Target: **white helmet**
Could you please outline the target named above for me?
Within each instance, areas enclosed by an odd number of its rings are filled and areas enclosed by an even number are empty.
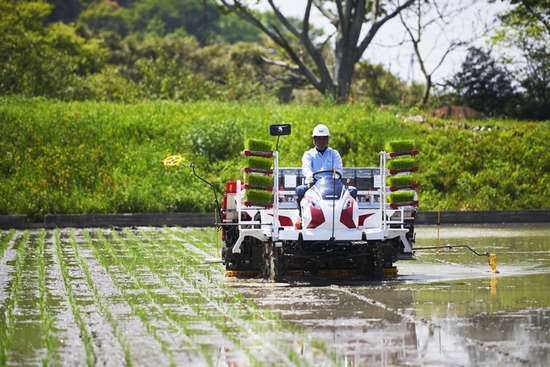
[[[312,137],[319,136],[330,136],[329,130],[325,125],[321,124],[318,124],[314,129],[312,135]]]

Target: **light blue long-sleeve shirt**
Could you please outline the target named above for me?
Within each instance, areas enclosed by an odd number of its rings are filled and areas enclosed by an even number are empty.
[[[326,170],[333,171],[336,164],[336,171],[342,174],[343,172],[343,165],[341,157],[338,151],[328,147],[323,154],[314,147],[303,154],[302,161],[302,173],[306,180],[311,177],[314,172]],[[317,178],[325,176],[331,177],[332,173],[324,173],[326,174],[317,175]]]

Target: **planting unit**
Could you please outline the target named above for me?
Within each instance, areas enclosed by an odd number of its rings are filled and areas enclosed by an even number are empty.
[[[285,276],[306,274],[331,275],[349,275],[364,278],[380,278],[385,274],[395,274],[394,261],[412,258],[415,213],[417,209],[416,182],[407,177],[417,170],[409,161],[419,152],[414,150],[411,143],[404,144],[408,150],[395,152],[380,152],[380,164],[378,168],[357,167],[345,168],[343,173],[334,172],[331,178],[322,177],[306,192],[299,208],[295,199],[295,188],[304,182],[300,168],[279,168],[279,151],[245,150],[242,154],[247,158],[248,166],[243,169],[246,175],[263,175],[271,178],[271,185],[265,184],[265,180],[252,180],[245,178],[245,182],[262,181],[265,185],[256,187],[242,181],[227,182],[221,212],[222,239],[224,244],[221,257],[228,276],[254,276],[260,274],[267,279],[279,281]],[[271,134],[278,136],[290,134],[290,124],[271,126]],[[260,167],[250,167],[251,156],[271,163]],[[403,167],[388,169],[388,162],[409,159]],[[358,189],[357,197],[352,197],[347,188],[348,184]],[[400,185],[388,185],[394,176],[399,178],[396,182]]]

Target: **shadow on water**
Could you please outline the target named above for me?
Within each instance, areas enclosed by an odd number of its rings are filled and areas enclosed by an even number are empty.
[[[397,277],[379,282],[344,282],[337,280],[314,280],[306,279],[281,285],[252,284],[248,282],[234,284],[245,296],[264,307],[281,314],[287,321],[302,328],[310,335],[323,341],[341,355],[346,365],[407,365],[494,366],[499,364],[509,366],[550,366],[550,294],[547,290],[550,283],[550,224],[518,224],[514,225],[444,226],[418,226],[416,247],[468,245],[480,253],[493,253],[497,255],[497,272],[492,272],[487,256],[480,257],[463,248],[423,251],[416,254],[417,261],[397,262],[399,273]]]

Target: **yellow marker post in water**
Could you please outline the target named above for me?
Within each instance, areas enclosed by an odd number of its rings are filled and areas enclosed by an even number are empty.
[[[496,270],[497,266],[496,259],[496,254],[490,254],[489,257],[489,263],[493,272],[497,272]]]

